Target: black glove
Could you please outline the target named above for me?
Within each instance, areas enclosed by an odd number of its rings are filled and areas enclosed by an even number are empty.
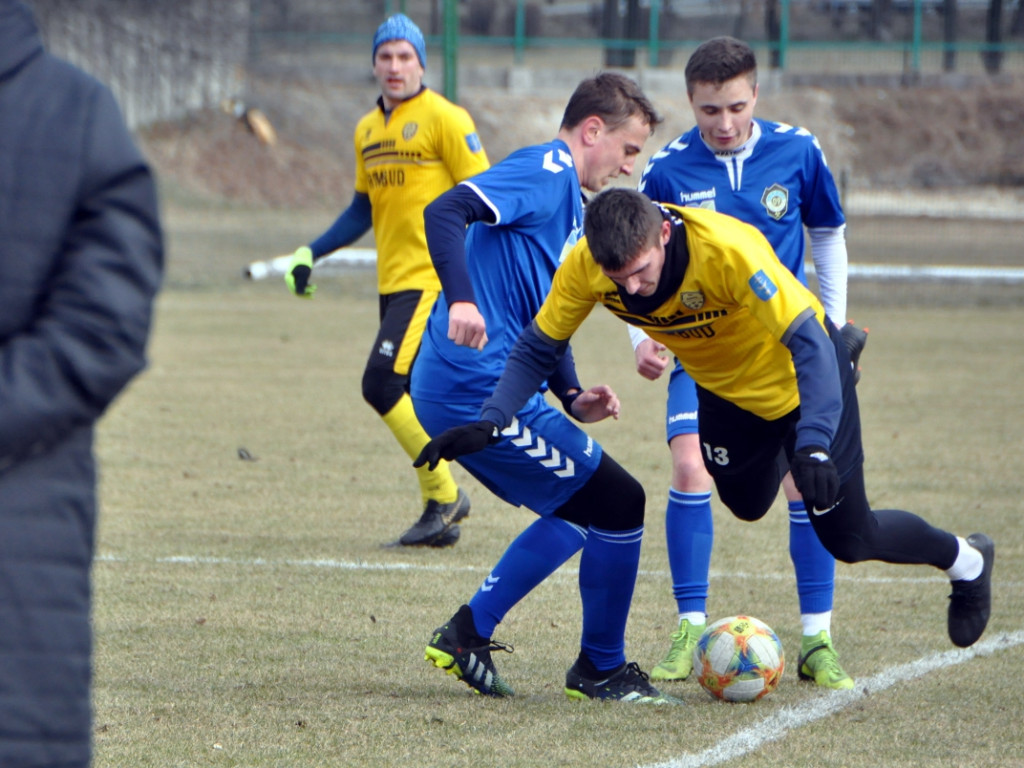
[[[859,359],[867,341],[868,335],[868,329],[862,329],[853,324],[851,321],[840,328],[840,334],[845,344],[853,368],[855,383],[860,381],[861,371],[859,365]]]
[[[826,449],[819,446],[809,446],[796,451],[791,462],[790,471],[797,488],[809,506],[808,512],[829,509],[835,504],[839,489],[839,478],[837,470]]]
[[[414,461],[413,466],[418,468],[426,464],[431,471],[435,469],[441,459],[451,461],[461,456],[481,450],[499,439],[499,428],[494,422],[484,420],[448,429],[428,442]]]

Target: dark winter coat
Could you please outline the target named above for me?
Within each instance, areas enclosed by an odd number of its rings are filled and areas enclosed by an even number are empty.
[[[93,78],[45,53],[32,15],[19,0],[0,0],[0,767],[87,766],[91,751],[91,667],[90,578],[96,519],[96,473],[92,450],[94,423],[124,386],[143,368],[153,300],[161,278],[163,253],[153,178],[130,136],[111,92]]]

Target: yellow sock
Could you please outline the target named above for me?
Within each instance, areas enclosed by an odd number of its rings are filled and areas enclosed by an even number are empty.
[[[386,414],[381,417],[410,459],[415,459],[430,438],[417,419],[411,399],[408,394],[404,394],[397,404]],[[443,503],[451,503],[457,498],[458,488],[449,468],[447,461],[441,461],[433,471],[429,471],[425,466],[417,468],[417,472],[424,503],[433,500]]]

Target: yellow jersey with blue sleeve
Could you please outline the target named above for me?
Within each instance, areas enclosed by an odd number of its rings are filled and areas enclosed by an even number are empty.
[[[389,113],[384,110],[382,100],[357,123],[354,135],[356,166],[355,191],[369,196],[377,253],[378,292],[385,295],[405,290],[442,290],[431,262],[424,233],[423,210],[435,198],[458,183],[487,169],[489,162],[469,113],[428,88],[423,88],[418,94],[401,102]]]
[[[630,296],[607,276],[593,259],[585,238],[579,241],[556,272],[549,295],[535,318],[535,327],[552,340],[568,340],[598,302],[621,319],[640,328],[672,352],[699,386],[766,420],[776,420],[799,406],[799,396],[791,353],[783,342],[812,313],[824,327],[825,313],[818,299],[777,260],[767,240],[757,229],[734,218],[705,209],[663,205],[663,210],[673,224],[658,289],[652,297]]]

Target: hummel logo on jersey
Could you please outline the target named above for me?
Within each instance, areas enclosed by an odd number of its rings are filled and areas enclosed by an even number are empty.
[[[486,592],[491,591],[497,584],[500,580],[500,577],[495,577],[491,575],[487,576],[484,583],[480,588],[481,591]]]
[[[573,167],[572,156],[563,150],[559,149],[557,163],[555,159],[554,150],[550,150],[544,154],[543,161],[543,168],[553,173],[559,173],[568,168]]]
[[[394,343],[390,340],[383,340],[377,354],[390,358],[394,357],[395,348],[394,347]]]
[[[761,300],[766,301],[770,299],[777,293],[777,289],[775,285],[767,275],[762,270],[758,270],[758,272],[749,279],[748,283],[754,292]]]
[[[712,187],[711,189],[691,192],[679,192],[679,204],[685,207],[700,207],[714,209],[714,203],[716,196],[716,188]]]
[[[557,448],[548,446],[546,440],[541,436],[534,437],[530,428],[521,426],[517,418],[513,417],[512,423],[502,431],[502,435],[512,438],[511,443],[518,448],[523,448],[526,455],[532,458],[539,459],[539,464],[546,468],[554,470],[553,475],[562,478],[575,477],[575,463],[571,458],[563,457],[561,453]]]
[[[684,421],[697,419],[698,415],[698,411],[688,411],[686,412],[681,412],[670,415],[667,420],[667,424],[673,424],[679,421]]]

